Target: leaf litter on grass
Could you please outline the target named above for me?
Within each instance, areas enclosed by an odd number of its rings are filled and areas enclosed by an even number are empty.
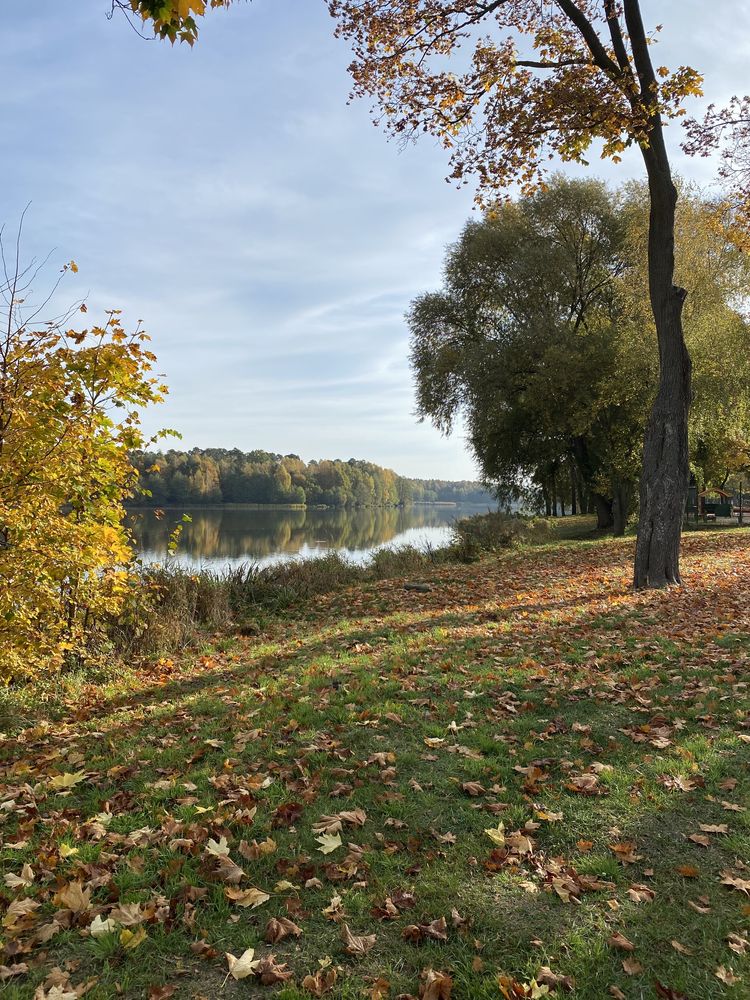
[[[58,717],[2,738],[1,756],[2,979],[13,997],[201,996],[192,984],[207,979],[218,996],[226,977],[261,994],[446,998],[550,995],[740,997],[749,981],[747,950],[750,907],[749,743],[750,559],[742,534],[691,535],[685,542],[685,589],[632,595],[626,542],[562,545],[485,560],[478,566],[439,565],[430,592],[408,593],[394,580],[318,598],[300,617],[270,622],[267,633],[177,665],[134,671],[125,689],[84,687]]]

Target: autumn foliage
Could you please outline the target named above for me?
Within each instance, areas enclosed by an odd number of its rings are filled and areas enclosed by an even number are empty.
[[[56,322],[39,322],[38,311],[23,301],[33,272],[16,267],[3,286],[7,307],[0,339],[0,678],[8,680],[60,665],[65,660],[85,655],[103,621],[120,613],[131,584],[129,537],[122,520],[124,499],[137,489],[137,475],[131,464],[128,451],[144,444],[137,409],[160,400],[165,389],[150,373],[156,357],[147,349],[148,336],[139,328],[127,334],[116,310],[108,313],[102,325],[80,330],[68,328],[72,311]],[[78,271],[72,262],[63,269],[66,273]]]

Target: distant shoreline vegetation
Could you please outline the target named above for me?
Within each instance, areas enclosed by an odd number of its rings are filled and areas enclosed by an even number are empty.
[[[130,457],[139,477],[139,491],[128,503],[128,507],[161,507],[246,505],[286,509],[324,507],[395,507],[415,503],[496,505],[496,499],[478,482],[407,478],[369,462],[354,459],[305,462],[295,455],[281,455],[258,450],[248,452],[216,448],[185,451],[136,452]]]

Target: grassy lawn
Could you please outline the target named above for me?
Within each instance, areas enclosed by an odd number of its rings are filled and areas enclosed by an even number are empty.
[[[220,640],[192,659],[68,686],[65,706],[15,703],[25,720],[7,719],[0,749],[0,865],[4,992],[6,998],[127,998],[308,997],[449,1000],[555,995],[579,998],[748,998],[750,992],[750,534],[694,532],[685,538],[685,589],[635,595],[629,590],[632,541],[565,541],[468,565],[437,566],[428,593],[403,590],[403,580],[379,581],[327,596],[269,623],[260,637]],[[238,958],[252,947],[257,967],[241,962],[231,977],[226,952]]]

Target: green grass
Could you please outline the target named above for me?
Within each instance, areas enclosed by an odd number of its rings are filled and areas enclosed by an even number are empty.
[[[259,636],[216,641],[203,655],[138,671],[122,668],[49,686],[41,708],[28,693],[12,697],[26,724],[0,745],[0,873],[18,875],[27,862],[35,874],[30,887],[0,887],[3,902],[28,898],[40,904],[27,919],[3,926],[6,967],[25,961],[30,970],[3,985],[9,1000],[30,999],[56,966],[78,986],[93,980],[87,998],[146,998],[155,987],[170,985],[176,997],[308,997],[302,978],[325,962],[338,973],[331,998],[368,997],[379,978],[390,982],[390,996],[418,995],[423,969],[450,975],[453,1000],[501,998],[498,975],[528,985],[544,966],[575,980],[574,999],[603,1000],[614,985],[628,998],[656,998],[656,982],[691,1000],[748,997],[750,962],[728,947],[728,934],[749,935],[750,895],[722,883],[723,872],[750,879],[750,744],[748,556],[741,533],[694,533],[686,540],[685,589],[635,595],[628,592],[630,542],[555,542],[470,565],[436,564],[429,570],[430,593],[404,592],[403,579],[367,580],[270,616]],[[118,932],[93,940],[87,932],[93,917],[129,903],[142,904],[146,937],[129,951]],[[273,953],[294,977],[275,986],[228,978],[225,951],[238,956],[250,946],[261,959]],[[255,910],[232,902],[206,843],[225,836],[243,888],[259,887],[271,897]],[[321,817],[357,808],[368,814],[363,826],[344,825],[340,849],[320,854],[313,826]],[[497,850],[484,831],[499,824],[531,836],[531,853]],[[443,918],[448,940],[405,941],[403,928]],[[264,941],[268,919],[289,916],[304,932],[271,946]],[[342,922],[356,935],[377,935],[373,948],[359,959],[346,953],[341,937]],[[72,915],[55,893],[78,881],[91,890],[88,904]],[[384,903],[402,892],[414,896],[414,906],[382,920]],[[86,774],[66,795],[49,786],[55,774]],[[252,859],[239,844],[271,838],[275,852]],[[562,899],[552,880],[562,876],[581,891],[577,902]],[[702,825],[727,826],[727,833],[707,833],[707,847],[688,840]],[[62,926],[47,942],[38,941],[39,929],[57,918]],[[594,795],[576,791],[576,779],[595,774]],[[344,921],[323,913],[339,895]],[[615,932],[633,942],[633,952],[612,946]],[[722,966],[739,980],[729,986],[715,975]],[[464,783],[479,783],[482,794],[468,795]],[[62,842],[79,852],[64,859]]]

